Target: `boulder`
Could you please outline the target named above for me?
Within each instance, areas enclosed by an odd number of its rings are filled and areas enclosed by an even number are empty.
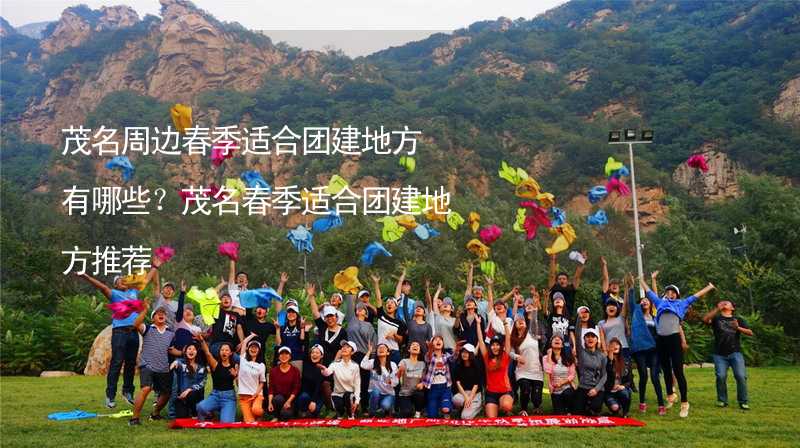
[[[44,378],[65,377],[75,376],[78,375],[76,372],[68,371],[42,371],[40,375],[40,377]]]
[[[688,190],[689,194],[700,197],[707,201],[713,202],[737,197],[741,194],[737,178],[742,172],[741,166],[732,160],[724,153],[718,151],[720,145],[715,142],[707,142],[694,152],[703,154],[707,160],[709,171],[705,173],[684,163],[677,167],[672,177],[675,182]]]
[[[84,372],[84,375],[95,375],[99,376],[106,375],[108,371],[111,359],[111,348],[112,326],[108,324],[96,337],[92,345]],[[140,338],[140,348],[141,346],[141,336]],[[138,366],[138,358],[137,363]]]

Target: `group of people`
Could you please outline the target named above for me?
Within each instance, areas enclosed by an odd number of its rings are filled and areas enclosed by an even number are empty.
[[[532,285],[526,298],[518,286],[496,298],[493,279],[485,276],[485,288],[474,283],[473,266],[468,267],[463,305],[458,306],[439,283],[432,293],[430,281],[424,281],[424,299],[416,299],[404,268],[390,297],[382,296],[379,276],[371,274],[372,288],[327,296],[313,284],[306,284],[304,294],[311,317],[306,319],[297,300],[287,299],[244,309],[238,296],[250,286],[249,276],[230,260],[228,278],[216,287],[221,304],[218,317],[209,326],[186,298],[187,283],[160,282],[160,261],[155,258],[145,283],[153,282],[157,298],[145,301],[144,311],[115,315],[112,325],[112,358],[107,378],[106,405],[114,408],[119,376],[123,374],[122,396],[134,407],[130,425],[138,425],[150,392],[157,394],[150,419],[159,420],[166,406],[168,417],[235,422],[239,411],[244,422],[312,417],[333,414],[338,418],[353,418],[359,415],[473,419],[482,412],[488,418],[515,413],[519,415],[543,414],[543,393],[546,379],[554,415],[599,415],[605,406],[611,415],[628,416],[636,388],[632,364],[638,371],[639,412],[646,413],[646,382],[651,381],[661,416],[676,402],[675,383],[680,394],[680,417],[688,417],[689,405],[683,365],[684,339],[681,323],[692,303],[715,288],[712,284],[683,299],[678,286],[668,285],[659,296],[655,271],[649,285],[640,278],[641,299],[629,273],[622,282],[609,279],[606,262],[601,256],[603,318],[596,323],[588,306],[575,306],[586,256],[585,252],[572,281],[566,272],[557,272],[557,258],[552,255],[547,289],[540,291]],[[748,409],[745,369],[738,335],[753,335],[730,301],[723,300],[703,320],[714,327],[718,406],[727,406],[726,367],[733,368],[740,408]],[[87,275],[80,274],[114,303],[139,299],[139,292],[116,277],[111,287]],[[134,398],[134,376],[139,356],[140,392]],[[289,275],[281,272],[277,292],[282,297]],[[207,378],[212,382],[211,394],[206,394]]]

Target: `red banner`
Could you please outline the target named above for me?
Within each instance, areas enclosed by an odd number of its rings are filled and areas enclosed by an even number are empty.
[[[224,423],[208,421],[203,422],[193,419],[175,419],[170,428],[177,429],[189,428],[200,429],[249,428],[299,428],[332,427],[344,428],[361,427],[398,427],[411,428],[441,426],[462,427],[548,427],[552,426],[573,427],[601,427],[644,426],[643,422],[628,418],[597,416],[599,417],[571,416],[511,416],[513,417],[481,418],[470,420],[448,419],[435,419],[421,418],[417,419],[391,418],[333,419],[302,419],[274,422],[259,421],[252,423],[237,422],[233,423]]]

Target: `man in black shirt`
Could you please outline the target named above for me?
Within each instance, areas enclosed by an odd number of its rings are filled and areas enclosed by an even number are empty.
[[[740,344],[740,333],[749,336],[753,336],[753,332],[748,327],[744,320],[734,315],[735,307],[732,301],[722,300],[710,311],[704,316],[703,320],[707,325],[711,325],[715,339],[713,355],[716,373],[717,405],[721,407],[728,407],[727,388],[727,371],[729,366],[732,370],[737,384],[737,400],[741,409],[749,410],[747,391],[745,363]]]
[[[247,309],[244,322],[239,321],[237,332],[239,340],[242,341],[251,333],[257,334],[255,340],[259,342],[262,348],[261,353],[262,361],[266,366],[267,339],[270,335],[274,336],[279,329],[279,324],[275,321],[267,318],[267,309],[261,306],[251,309]]]
[[[585,251],[581,253],[584,260],[583,264],[579,262],[574,275],[574,279],[571,283],[567,273],[563,271],[557,273],[557,265],[556,254],[552,254],[550,260],[550,268],[548,281],[548,285],[550,289],[550,299],[552,304],[553,295],[559,291],[563,296],[565,301],[567,314],[565,313],[570,320],[575,316],[576,307],[575,298],[577,290],[580,286],[581,278],[585,263],[588,259],[588,255]]]

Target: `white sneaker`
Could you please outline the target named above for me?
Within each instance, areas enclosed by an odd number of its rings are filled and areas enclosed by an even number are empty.
[[[421,418],[421,412],[415,412],[414,417],[415,418]]]
[[[673,394],[667,396],[667,398],[666,409],[670,409],[675,403],[676,402],[678,397],[677,394],[673,393]]]
[[[690,406],[688,402],[683,402],[685,403],[681,403],[681,408],[679,414],[680,418],[687,418],[689,414],[689,410]]]

